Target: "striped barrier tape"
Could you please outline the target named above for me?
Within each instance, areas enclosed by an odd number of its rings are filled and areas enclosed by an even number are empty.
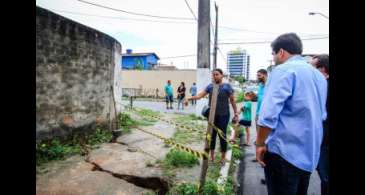
[[[180,150],[186,151],[187,152],[199,158],[207,159],[208,158],[208,154],[205,152],[200,152],[183,145],[175,142],[170,139],[152,132],[143,129],[137,128],[136,129],[151,135],[156,137],[162,140],[167,144],[171,145]]]
[[[146,116],[149,117],[154,118],[175,126],[185,129],[189,131],[199,131],[201,130],[194,129],[184,125],[179,124],[175,122],[165,119],[161,117],[155,116]],[[239,145],[230,143],[225,137],[223,131],[217,127],[212,123],[211,124],[208,120],[208,125],[212,126],[212,127],[216,132],[217,130],[218,135],[222,138],[227,142],[227,144],[231,145],[233,147],[240,148],[240,146]],[[211,135],[208,135],[207,133],[207,138],[210,144],[211,139]],[[136,108],[132,108],[135,110],[140,110],[142,109]]]

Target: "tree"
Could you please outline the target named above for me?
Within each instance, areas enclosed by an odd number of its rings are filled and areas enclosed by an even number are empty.
[[[242,76],[233,76],[232,78],[237,81],[241,84],[245,83],[246,81],[246,79]]]

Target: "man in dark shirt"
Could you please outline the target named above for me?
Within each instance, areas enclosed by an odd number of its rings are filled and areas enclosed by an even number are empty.
[[[217,100],[214,124],[216,126],[224,132],[223,138],[219,136],[222,156],[221,157],[221,164],[223,165],[225,162],[225,155],[227,148],[226,136],[226,132],[230,117],[229,102],[230,102],[233,108],[234,112],[234,120],[238,120],[238,114],[234,96],[233,93],[233,89],[229,83],[223,83],[223,71],[220,69],[214,69],[212,73],[213,79],[215,83],[219,85],[218,95]],[[185,104],[186,106],[190,100],[196,100],[204,97],[209,94],[209,106],[210,104],[213,89],[213,85],[211,82],[205,89],[205,90],[196,95],[186,99]],[[214,161],[214,154],[217,132],[217,131],[213,129],[210,146],[211,154],[211,160]]]
[[[328,138],[329,134],[329,113],[328,109],[329,101],[329,88],[328,86],[327,100],[326,102],[327,118],[323,123],[323,131],[324,129],[323,137],[323,141],[321,147],[320,157],[319,162],[317,168],[317,170],[321,180],[321,194],[324,195],[328,195],[329,193],[329,142]],[[322,55],[318,55],[313,57],[310,63],[314,66],[324,75],[328,83],[329,75],[329,55],[324,54]]]

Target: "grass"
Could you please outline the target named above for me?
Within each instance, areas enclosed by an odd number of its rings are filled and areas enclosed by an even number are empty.
[[[174,119],[175,122],[179,124],[184,125],[192,129],[194,129],[193,131],[183,128],[177,127],[175,132],[172,138],[177,142],[179,143],[186,144],[194,142],[199,142],[205,139],[205,131],[206,127],[202,124],[197,123],[201,120],[201,117],[197,117],[193,114],[190,115],[181,115],[175,118]]]
[[[187,152],[178,150],[176,149],[171,149],[167,155],[166,156],[164,162],[165,165],[169,167],[192,167],[198,164],[199,164],[199,162],[198,158],[191,154]]]
[[[224,185],[220,186],[213,180],[209,179],[207,179],[203,188],[203,194],[206,195],[232,195],[234,194],[232,178],[227,178],[227,182]],[[189,195],[197,195],[198,193],[198,184],[194,183],[182,183],[173,187],[172,187],[168,193],[168,195],[174,195],[178,194]]]
[[[112,138],[112,134],[110,131],[104,130],[100,128],[96,128],[94,132],[88,135],[79,133],[77,135],[76,133],[71,135],[66,139],[54,138],[51,140],[44,140],[36,142],[36,166],[40,166],[51,161],[58,160],[63,160],[67,157],[77,154],[83,154],[82,145],[83,144],[89,145],[93,148],[95,148],[102,143],[109,142]]]
[[[51,161],[59,160],[63,160],[68,157],[77,154],[84,154],[83,144],[88,145],[93,149],[98,147],[101,143],[110,142],[113,136],[112,132],[98,127],[91,133],[87,133],[81,132],[70,135],[66,138],[62,139],[58,138],[54,138],[50,140],[36,141],[36,165],[40,166]],[[119,113],[118,116],[119,126],[125,134],[131,132],[131,128],[146,125],[150,125],[150,122],[142,121],[144,122],[137,121],[131,118],[129,114],[125,113]],[[149,111],[143,111],[143,113],[148,114],[156,114]]]
[[[158,120],[151,117],[160,117],[160,113],[155,111],[153,111],[149,109],[140,109],[136,110],[136,113],[143,118],[144,121],[153,122],[153,123],[158,121]]]

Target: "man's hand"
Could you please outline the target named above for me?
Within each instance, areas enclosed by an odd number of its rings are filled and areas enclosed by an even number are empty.
[[[263,167],[266,166],[264,162],[264,154],[266,153],[267,149],[267,147],[265,146],[256,146],[256,159],[260,165],[261,164]]]
[[[184,103],[186,107],[187,105],[188,107],[189,99],[189,98],[185,99]]]
[[[237,113],[235,113],[233,118],[233,122],[234,121],[238,122],[239,120],[239,114]]]

